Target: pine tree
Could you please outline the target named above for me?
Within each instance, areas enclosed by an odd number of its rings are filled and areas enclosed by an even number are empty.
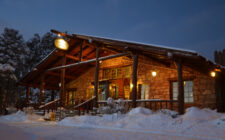
[[[27,45],[30,50],[30,54],[27,60],[27,65],[28,63],[29,70],[31,70],[51,52],[54,48],[54,44],[53,44],[55,37],[52,33],[46,32],[48,33],[44,34],[42,38],[38,35],[40,34],[34,34],[34,37],[29,40],[28,39]]]
[[[5,28],[3,32],[0,36],[0,57],[1,55],[0,62],[0,80],[1,78],[0,85],[1,83],[0,92],[0,102],[2,106],[0,107],[3,108],[7,104],[12,103],[15,101],[15,97],[19,97],[16,95],[20,94],[15,92],[17,90],[16,83],[17,79],[19,79],[22,75],[24,71],[24,67],[25,61],[29,52],[29,50],[26,46],[23,39],[22,35],[20,35],[18,31],[13,29]]]
[[[28,48],[30,49],[30,53],[29,56],[26,61],[27,61],[27,67],[28,71],[31,71],[36,65],[40,60],[41,52],[40,47],[41,39],[39,35],[40,34],[34,34],[34,37],[27,41],[27,43],[26,43]]]

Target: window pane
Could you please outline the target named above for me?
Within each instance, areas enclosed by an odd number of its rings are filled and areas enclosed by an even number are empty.
[[[125,67],[124,70],[125,72],[124,76],[125,78],[129,78],[131,74],[131,67],[129,66],[130,67]]]
[[[111,72],[111,78],[114,79],[116,78],[116,69],[112,69]]]
[[[194,99],[193,98],[189,98],[189,102],[192,103],[194,102]]]
[[[193,98],[193,81],[184,81],[184,102],[187,103],[193,103],[194,99]],[[172,84],[173,86],[171,87],[173,87],[172,91],[174,101],[175,100],[177,100],[178,96],[178,82],[173,82]]]
[[[122,72],[121,68],[118,68],[117,71],[117,78],[122,78]]]
[[[145,85],[145,99],[149,99],[149,86],[147,85]]]

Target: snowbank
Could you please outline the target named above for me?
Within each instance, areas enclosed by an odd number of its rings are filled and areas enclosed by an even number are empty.
[[[208,109],[200,109],[195,107],[187,108],[185,115],[177,115],[177,113],[166,109],[155,112],[145,108],[138,107],[123,115],[121,114],[103,115],[102,117],[98,116],[78,116],[66,118],[59,122],[58,125],[63,126],[71,126],[82,127],[116,129],[120,129],[127,130],[151,132],[163,134],[163,133],[170,134],[178,133],[184,135],[199,137],[206,137],[210,136],[214,138],[221,138],[225,139],[225,114],[219,113],[215,111]]]
[[[19,110],[20,111],[18,111],[15,113],[9,115],[3,116],[0,117],[0,121],[2,122],[6,122],[4,121],[9,122],[34,122],[43,121],[42,117],[38,115],[34,114],[27,114]]]
[[[69,128],[63,126],[68,126],[76,128],[87,128],[103,128],[100,130],[118,130],[122,131],[133,132],[150,133],[156,135],[183,136],[193,139],[197,138],[202,139],[225,139],[225,114],[221,113],[217,113],[216,111],[208,109],[200,109],[195,107],[187,108],[185,115],[177,115],[177,113],[173,111],[165,109],[155,112],[145,108],[138,107],[132,110],[126,114],[108,114],[101,116],[90,116],[86,115],[82,116],[68,117],[62,120],[51,125],[52,127]],[[47,127],[50,123],[45,122],[41,123],[41,117],[36,115],[31,115],[23,113],[25,112],[18,111],[17,113],[5,116],[0,117],[0,121],[5,123],[9,122],[23,122],[19,124],[26,123],[28,126],[30,122],[32,124],[40,123],[40,126],[44,126]],[[16,123],[9,123],[14,124]]]

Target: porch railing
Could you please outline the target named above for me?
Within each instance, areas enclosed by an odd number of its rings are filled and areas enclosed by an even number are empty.
[[[153,99],[138,99],[137,101],[136,99],[137,105],[138,106],[140,106],[148,108],[152,110],[167,109],[175,110],[173,109],[175,109],[174,106],[175,108],[174,104],[175,104],[179,101],[175,100],[169,100]],[[123,100],[125,103],[126,104],[128,105],[128,109],[132,108],[132,100]],[[102,104],[106,105],[107,103],[107,101],[105,100],[101,100],[103,101],[98,101],[98,104]],[[115,102],[118,102],[118,100],[115,100]]]
[[[39,107],[40,110],[44,110],[44,113],[46,109],[49,113],[49,109],[50,110],[54,111],[52,110],[57,110],[57,109],[60,105],[60,99],[55,99],[57,100],[52,101],[40,106]]]
[[[84,102],[77,105],[72,109],[77,110],[78,110],[78,115],[82,114],[81,113],[81,109],[84,113],[85,112],[89,113],[89,111],[93,110],[94,104],[94,102],[96,98],[95,96],[91,98]]]

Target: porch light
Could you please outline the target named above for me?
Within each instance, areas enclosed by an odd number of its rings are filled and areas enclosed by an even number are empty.
[[[156,71],[152,71],[152,76],[155,77],[156,77],[157,73]]]
[[[61,50],[68,50],[69,49],[69,45],[67,41],[66,40],[61,37],[63,36],[58,35],[58,37],[54,42],[54,43],[56,47],[57,48]]]
[[[130,83],[130,87],[132,90],[133,86],[133,85],[134,84]]]
[[[216,76],[216,72],[214,71],[213,70],[210,74],[211,77],[215,77]]]

